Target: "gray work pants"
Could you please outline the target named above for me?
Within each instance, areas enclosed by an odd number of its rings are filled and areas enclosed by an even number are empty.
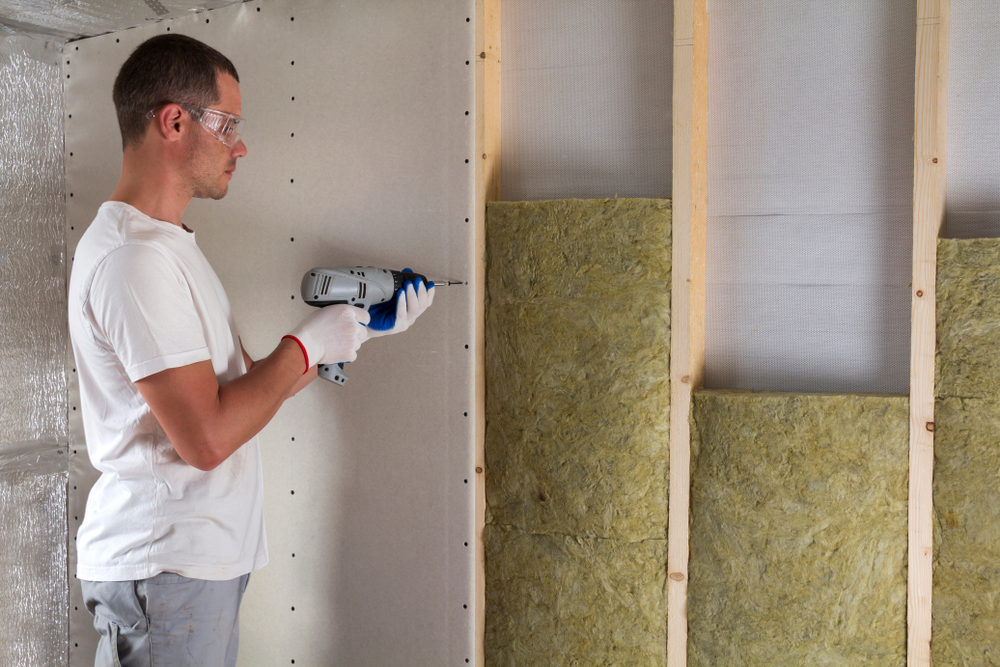
[[[186,578],[174,573],[162,573],[154,577],[138,581],[106,582],[81,581],[85,604],[94,618],[94,625],[101,635],[94,667],[234,667],[236,663],[239,637],[239,608],[250,574],[227,581],[209,581]]]

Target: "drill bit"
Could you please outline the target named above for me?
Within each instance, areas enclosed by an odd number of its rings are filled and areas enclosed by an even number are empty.
[[[467,285],[467,281],[436,280],[438,279],[429,278],[430,281],[433,282],[435,287],[439,286],[462,285]]]

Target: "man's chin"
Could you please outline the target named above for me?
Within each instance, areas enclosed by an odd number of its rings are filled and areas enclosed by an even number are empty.
[[[199,190],[192,194],[193,198],[205,199],[220,200],[224,198],[228,192],[228,184],[209,190]]]

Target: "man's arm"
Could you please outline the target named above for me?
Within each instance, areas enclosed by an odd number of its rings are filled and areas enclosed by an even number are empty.
[[[302,375],[289,392],[288,398],[295,395],[309,384],[318,376],[318,366],[313,365],[303,376]],[[249,355],[242,345],[242,341],[238,337],[240,344],[241,350],[246,370],[249,371],[255,362]]]
[[[205,471],[212,470],[262,429],[288,397],[315,377],[315,365],[339,360],[352,361],[357,358],[357,350],[367,337],[368,312],[347,305],[333,305],[313,312],[290,334],[282,339],[277,348],[264,360],[250,362],[247,374],[220,386],[212,365],[208,360],[162,371],[136,381],[136,385],[180,457],[191,465]],[[245,361],[250,359],[239,345]]]
[[[283,339],[271,355],[256,362],[250,360],[247,374],[220,386],[210,361],[204,361],[177,368],[168,369],[139,380],[135,384],[183,461],[202,470],[212,470],[260,431],[269,422],[285,399],[315,377],[315,367],[303,376],[304,356],[298,344],[292,339]]]
[[[253,365],[254,361],[249,355],[246,351],[242,344],[241,338],[238,337],[239,345],[240,343],[241,352],[246,370],[249,371]]]

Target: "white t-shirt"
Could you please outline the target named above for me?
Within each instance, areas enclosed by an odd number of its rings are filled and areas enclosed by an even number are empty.
[[[178,226],[148,217],[126,203],[104,203],[76,249],[69,292],[69,325],[80,385],[82,412],[89,457],[101,476],[89,495],[85,516],[77,536],[78,578],[93,581],[141,580],[165,571],[205,580],[228,580],[264,566],[268,560],[262,510],[262,472],[256,436],[209,473],[182,461],[133,382],[163,370],[210,359],[221,385],[246,373],[227,295],[212,268],[196,244],[194,234]]]

